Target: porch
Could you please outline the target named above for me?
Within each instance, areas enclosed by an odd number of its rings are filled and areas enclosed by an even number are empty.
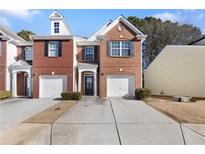
[[[98,74],[97,70],[98,66],[97,64],[79,63],[78,66],[78,92],[82,92],[83,95],[92,96],[97,96],[98,94]]]
[[[32,76],[31,78],[32,70],[32,66],[28,64],[28,63],[23,60],[20,60],[12,64],[8,67],[10,75],[10,79],[12,95],[14,97],[24,96],[31,97],[32,95]]]

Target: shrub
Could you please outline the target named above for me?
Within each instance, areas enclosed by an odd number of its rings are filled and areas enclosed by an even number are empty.
[[[151,93],[151,90],[146,88],[145,89],[143,88],[138,88],[140,89],[136,89],[135,92],[135,98],[138,100],[143,100],[149,97],[150,97]]]
[[[65,92],[61,93],[61,96],[63,100],[80,100],[82,97],[82,93],[80,92]]]
[[[11,98],[12,96],[10,91],[0,91],[0,99]]]

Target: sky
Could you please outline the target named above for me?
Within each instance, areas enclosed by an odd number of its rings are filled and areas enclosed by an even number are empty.
[[[143,18],[147,16],[151,16],[159,18],[163,20],[170,20],[174,22],[178,22],[181,24],[192,24],[200,28],[203,34],[205,34],[205,10],[156,10],[158,9],[152,10],[128,10],[122,9],[124,10],[119,10],[113,9],[115,10],[58,10],[64,17],[66,21],[70,27],[74,35],[82,36],[87,37],[91,36],[94,33],[104,24],[111,19],[112,21],[120,15],[122,15],[126,17],[131,16],[136,16],[140,18]],[[49,15],[55,10],[4,10],[0,9],[0,23],[8,27],[12,32],[17,32],[23,29],[31,31],[38,35],[50,35],[50,26]]]

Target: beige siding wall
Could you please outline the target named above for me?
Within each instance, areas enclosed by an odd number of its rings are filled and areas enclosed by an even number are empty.
[[[162,52],[153,62],[148,68],[145,72],[144,77],[145,75],[145,87],[151,89],[154,95],[160,95],[161,91],[166,95],[180,95],[198,97],[205,97],[205,46],[166,46]]]

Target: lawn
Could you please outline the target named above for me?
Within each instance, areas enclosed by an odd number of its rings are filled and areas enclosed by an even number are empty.
[[[151,97],[145,102],[149,105],[161,112],[172,118],[177,121],[181,123],[190,123],[201,124],[205,124],[205,100],[199,100],[195,102],[185,102],[187,103],[181,102],[173,102],[171,98],[156,98]]]

